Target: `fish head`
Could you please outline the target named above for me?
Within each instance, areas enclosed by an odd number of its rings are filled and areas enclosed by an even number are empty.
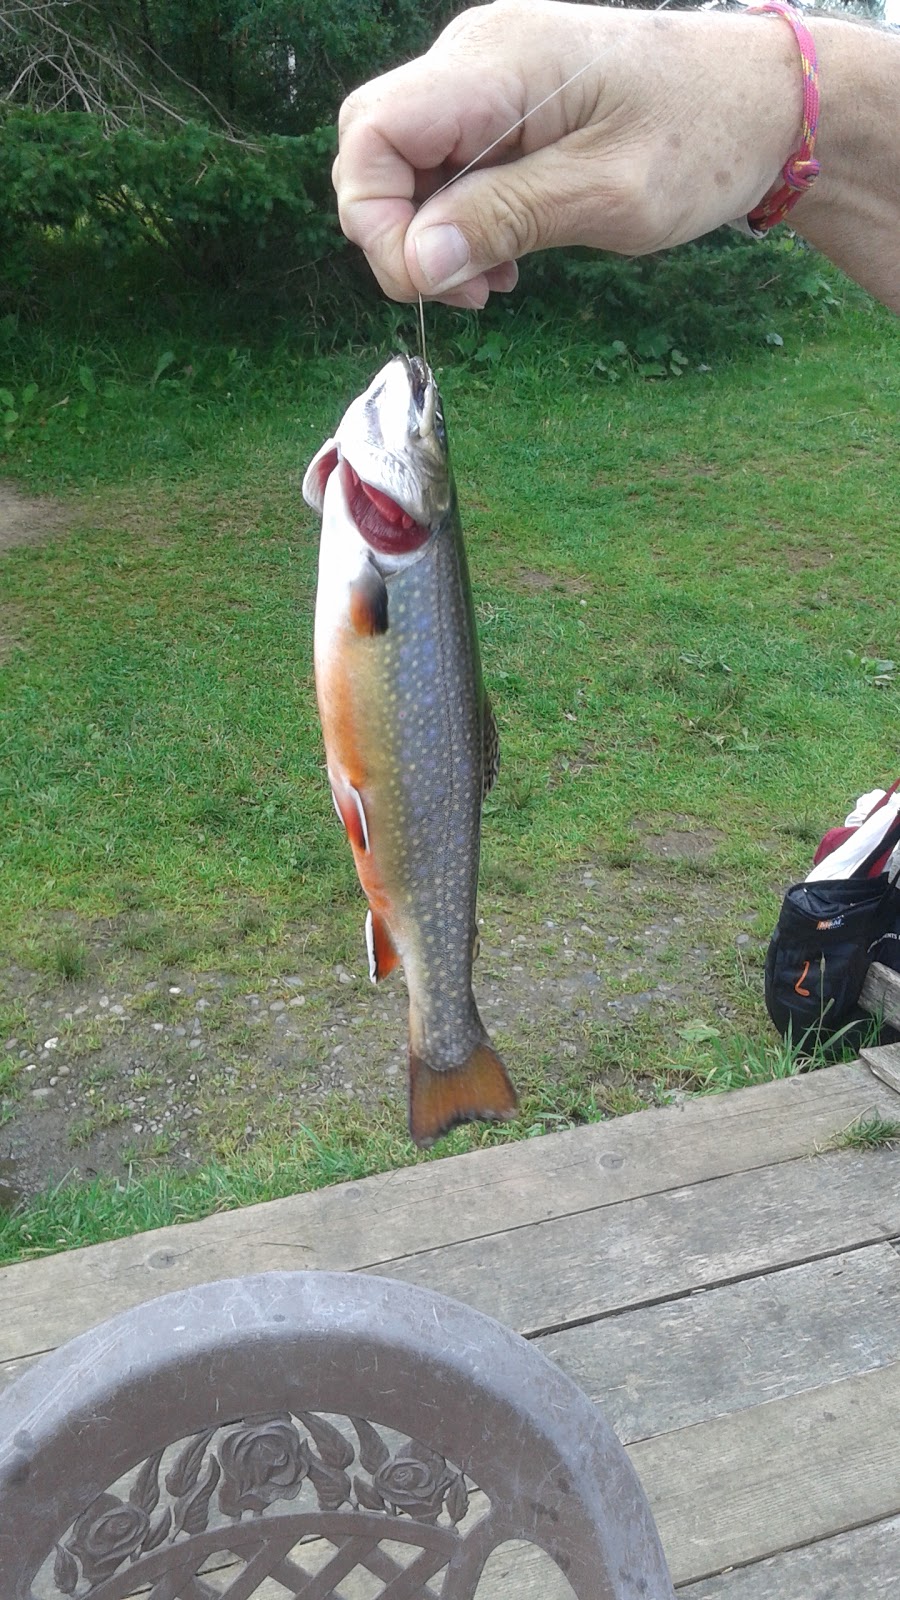
[[[304,499],[317,510],[323,510],[326,488],[332,494],[335,474],[347,516],[380,565],[400,565],[419,552],[446,519],[454,496],[445,428],[439,395],[431,369],[420,358],[401,355],[391,359],[347,409],[333,438],[325,443],[310,464],[303,482]]]

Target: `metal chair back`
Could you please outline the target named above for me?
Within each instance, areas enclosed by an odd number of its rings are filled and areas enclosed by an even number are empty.
[[[550,1554],[580,1600],[674,1600],[650,1509],[632,1466],[608,1424],[577,1387],[524,1340],[460,1303],[374,1275],[275,1272],[180,1291],[120,1315],[42,1359],[0,1397],[0,1588],[3,1600],[122,1600],[139,1593],[153,1600],[472,1600],[490,1553],[509,1540],[528,1540]]]

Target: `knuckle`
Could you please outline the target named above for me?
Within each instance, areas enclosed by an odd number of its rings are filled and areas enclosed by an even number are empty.
[[[541,216],[543,205],[528,187],[506,183],[492,192],[490,206],[485,215],[479,219],[484,237],[490,241],[493,248],[490,253],[494,256],[500,248],[504,259],[516,259],[536,249],[541,233]]]
[[[370,97],[364,86],[353,91],[346,97],[341,106],[338,121],[339,137],[343,137],[354,122],[363,118],[368,113]]]

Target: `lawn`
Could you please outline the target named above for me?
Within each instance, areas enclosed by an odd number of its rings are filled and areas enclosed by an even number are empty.
[[[403,1130],[403,987],[374,995],[365,980],[360,895],[324,780],[309,658],[318,525],[298,493],[305,463],[390,348],[362,339],[329,354],[282,329],[267,343],[204,331],[202,340],[137,319],[128,345],[95,327],[68,340],[5,325],[12,414],[2,475],[63,502],[63,530],[0,555],[2,758],[0,1045],[0,1154],[16,1157],[31,1189],[44,1177],[57,1189],[0,1227],[0,1260],[415,1160]],[[896,776],[900,368],[895,320],[854,294],[840,312],[778,319],[772,342],[703,361],[689,351],[665,379],[597,358],[599,332],[587,324],[496,319],[483,338],[470,318],[442,321],[435,346],[476,593],[485,671],[500,725],[503,769],[485,816],[481,903],[483,952],[475,982],[525,1102],[515,1130],[459,1130],[436,1154],[623,1111],[702,1085],[726,1086],[793,1069],[763,1015],[762,958],[784,885],[805,872],[815,842],[862,791]],[[398,313],[397,338],[415,338]]]

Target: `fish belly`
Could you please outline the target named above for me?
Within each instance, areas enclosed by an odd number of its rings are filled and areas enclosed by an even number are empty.
[[[317,640],[317,681],[331,782],[352,787],[360,797],[366,827],[361,839],[352,837],[358,873],[374,914],[384,919],[405,970],[410,996],[412,1042],[437,1069],[459,1066],[483,1033],[472,996],[471,977],[479,852],[483,747],[480,671],[465,582],[453,539],[445,533],[418,559],[388,578],[388,631],[363,639],[346,623],[330,648]]]

